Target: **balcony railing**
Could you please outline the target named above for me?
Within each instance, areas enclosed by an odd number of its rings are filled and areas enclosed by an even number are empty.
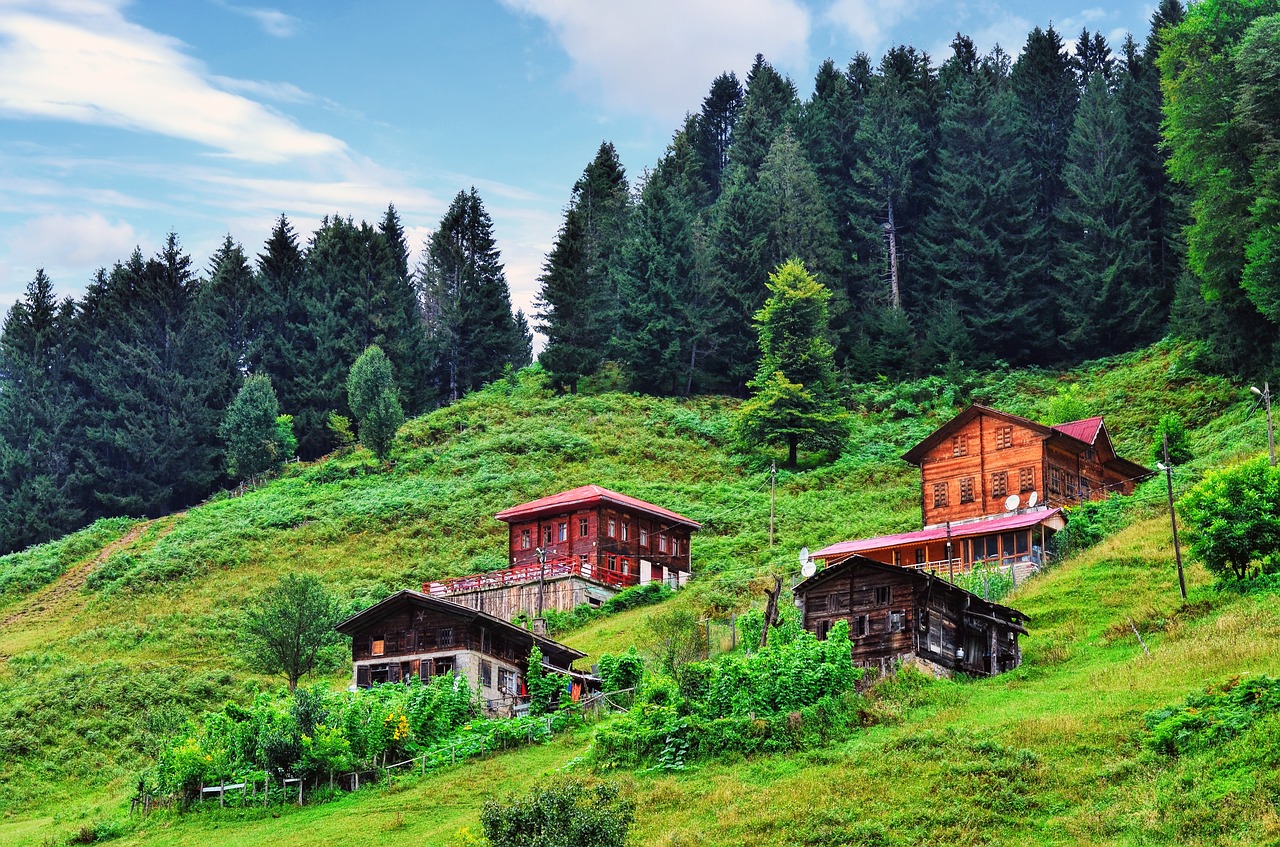
[[[549,560],[544,565],[535,562],[514,566],[505,570],[489,572],[431,582],[424,585],[424,591],[434,596],[448,596],[454,594],[527,584],[542,579],[548,580],[566,577],[577,576],[620,588],[638,585],[640,576],[635,573],[625,573],[599,568],[575,558],[565,556]]]

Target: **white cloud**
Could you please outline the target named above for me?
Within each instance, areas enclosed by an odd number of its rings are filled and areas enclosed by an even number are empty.
[[[647,113],[671,122],[687,112],[697,110],[713,79],[724,70],[747,71],[756,53],[762,53],[778,67],[804,69],[811,23],[809,12],[796,0],[614,0],[610,2],[579,2],[575,0],[500,0],[507,8],[545,20],[573,64],[569,84],[617,110]]]
[[[0,4],[0,36],[8,42],[0,56],[0,111],[14,116],[114,126],[194,141],[241,160],[269,163],[341,153],[346,146],[336,138],[307,130],[259,103],[217,86],[204,65],[183,53],[179,41],[126,21],[117,6],[105,0],[39,3],[11,0]]]
[[[890,31],[901,22],[914,19],[924,7],[931,4],[926,0],[836,0],[825,14],[829,22],[849,33],[861,49],[875,56],[888,46],[892,38]]]
[[[5,253],[0,263],[0,303],[6,307],[18,298],[38,268],[44,268],[53,281],[60,296],[78,295],[90,280],[90,274],[97,268],[111,266],[117,261],[127,258],[139,241],[139,235],[129,223],[119,220],[111,220],[99,213],[79,214],[54,213],[28,219],[5,231]]]

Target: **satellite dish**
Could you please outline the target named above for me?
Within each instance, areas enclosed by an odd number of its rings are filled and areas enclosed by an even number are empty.
[[[816,572],[816,565],[812,559],[807,559],[803,564],[801,569],[802,577],[807,578],[812,577]]]
[[[1005,510],[1011,512],[1017,510],[1020,504],[1020,497],[1016,494],[1011,494],[1006,499],[1004,504]]]
[[[1027,504],[1028,508],[1034,507],[1039,501],[1038,492],[1032,491],[1029,495]]]
[[[809,550],[806,545],[800,550],[799,555],[799,561],[802,566],[809,560]]]

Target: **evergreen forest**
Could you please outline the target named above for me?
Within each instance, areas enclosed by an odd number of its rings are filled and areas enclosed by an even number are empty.
[[[457,193],[419,257],[412,257],[394,205],[374,224],[335,214],[306,237],[282,214],[255,256],[229,234],[204,271],[195,267],[174,233],[149,257],[142,249],[97,273],[78,300],[58,300],[52,280],[39,270],[0,330],[0,551],[18,550],[109,516],[160,516],[189,506],[238,481],[224,436],[226,415],[249,376],[268,378],[300,459],[315,460],[351,438],[348,374],[361,352],[376,344],[390,364],[396,399],[408,418],[451,402],[532,360],[534,329],[546,339],[538,362],[561,392],[621,388],[654,395],[746,394],[761,370],[755,318],[767,301],[770,273],[795,258],[827,289],[826,314],[838,398],[856,384],[1012,366],[1061,367],[1137,349],[1172,334],[1193,343],[1189,359],[1203,371],[1264,377],[1280,358],[1280,140],[1280,5],[1273,0],[1161,0],[1146,34],[1115,45],[1086,28],[1075,36],[1037,25],[1014,56],[999,48],[981,56],[970,38],[957,34],[945,58],[909,46],[820,64],[809,97],[759,55],[745,78],[721,74],[675,132],[662,158],[629,179],[613,144],[606,140],[569,191],[562,225],[545,260],[532,316],[514,310],[491,220],[475,188]]]

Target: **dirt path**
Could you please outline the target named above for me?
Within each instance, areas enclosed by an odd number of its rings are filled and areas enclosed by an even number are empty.
[[[0,622],[0,629],[7,628],[34,616],[83,587],[89,574],[116,552],[134,543],[157,520],[138,522],[118,539],[104,546],[96,556],[71,568],[65,572],[50,585],[40,590],[21,604],[19,608]],[[156,519],[173,523],[182,513]]]

